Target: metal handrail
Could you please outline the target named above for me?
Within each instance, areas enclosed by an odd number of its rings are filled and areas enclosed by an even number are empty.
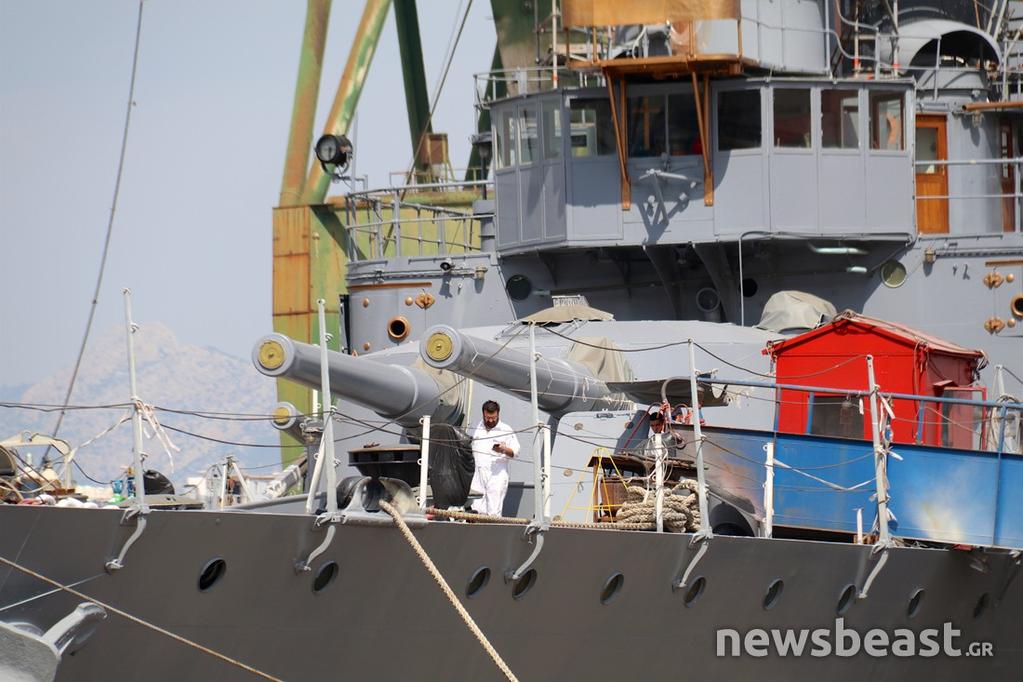
[[[448,189],[454,191],[461,189],[477,187],[492,187],[494,183],[490,180],[469,180],[467,181],[450,181],[391,186],[350,192],[344,196],[348,198],[363,197],[367,198],[373,195],[391,195],[396,192],[405,195],[409,192],[414,192],[418,190],[441,190]]]
[[[481,252],[479,222],[493,218],[493,213],[469,213],[441,207],[402,202],[397,188],[390,192],[391,201],[386,203],[380,198],[364,197],[368,221],[358,222],[359,209],[352,194],[346,197],[344,227],[348,235],[347,244],[348,259],[352,262],[387,257],[387,247],[393,244],[393,256],[442,256]],[[425,224],[434,225],[434,235],[424,235]],[[414,253],[405,253],[405,245],[410,242],[417,246]],[[366,235],[366,252],[359,247],[360,235]],[[401,216],[402,210],[415,211],[415,216]],[[386,205],[390,210],[390,217],[385,217],[381,210]],[[456,229],[448,231],[448,222],[456,222]],[[381,228],[389,228],[385,235]],[[426,244],[436,248],[425,249]],[[424,211],[430,215],[423,218]]]
[[[1017,233],[1023,231],[1023,180],[1020,175],[1023,170],[1023,157],[987,159],[916,160],[913,163],[915,167],[926,167],[937,166],[946,168],[968,166],[1011,166],[1013,170],[1012,176],[1013,192],[967,194],[957,195],[914,195],[914,199],[923,201],[942,200],[956,200],[1013,199],[1013,231]],[[998,178],[999,183],[1003,178]]]
[[[560,66],[539,66],[490,70],[473,74],[475,103],[478,108],[484,108],[497,99],[496,88],[498,84],[518,85],[518,91],[506,96],[516,96],[553,90],[555,85],[554,73],[558,73],[558,83],[566,79],[570,82],[577,80],[580,87],[586,87],[592,79],[594,85],[603,85],[602,76],[582,73],[559,65]]]

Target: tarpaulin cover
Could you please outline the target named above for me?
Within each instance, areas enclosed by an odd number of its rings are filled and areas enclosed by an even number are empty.
[[[439,423],[430,426],[430,459],[429,482],[432,491],[434,508],[445,509],[452,506],[463,507],[468,497],[475,466],[469,437],[459,429],[447,423]]]

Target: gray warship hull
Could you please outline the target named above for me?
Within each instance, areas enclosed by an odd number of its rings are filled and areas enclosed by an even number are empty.
[[[965,551],[912,548],[894,549],[866,599],[854,602],[843,615],[846,627],[923,630],[951,621],[961,632],[962,657],[850,657],[716,656],[717,629],[833,627],[840,596],[849,585],[861,585],[875,562],[868,545],[714,536],[691,581],[704,578],[704,590],[686,605],[686,594],[671,587],[694,554],[689,535],[553,527],[535,564],[536,583],[517,599],[500,576],[521,564],[531,550],[519,525],[430,522],[413,532],[519,680],[618,679],[899,680],[1017,680],[1023,661],[1023,596],[1015,579],[1020,565],[1009,555],[978,556]],[[128,553],[123,568],[108,575],[103,569],[133,530],[116,511],[7,506],[0,508],[0,555],[92,598],[282,680],[355,679],[485,680],[501,677],[394,525],[339,525],[333,543],[314,565],[337,561],[338,576],[320,592],[312,590],[313,573],[295,573],[295,562],[323,540],[309,517],[266,509],[262,512],[152,511],[145,532]],[[111,612],[79,650],[63,657],[57,679],[236,680],[255,679],[251,673]],[[48,628],[83,600],[6,565],[0,571],[0,603],[4,620]],[[203,566],[216,557],[227,562],[222,578],[203,592],[196,583]],[[481,566],[491,569],[491,579],[473,598],[466,598],[466,585]],[[621,590],[607,603],[601,603],[601,589],[615,572],[625,577]],[[992,642],[992,656],[967,656],[967,642]],[[778,578],[785,586],[771,608],[765,608],[765,591]],[[924,590],[913,618],[906,607],[912,595]]]

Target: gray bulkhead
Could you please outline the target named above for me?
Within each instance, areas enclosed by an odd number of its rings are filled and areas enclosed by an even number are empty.
[[[698,143],[692,86],[682,82],[643,84],[629,87],[627,119],[631,208],[623,211],[613,128],[605,91],[591,89],[523,96],[493,104],[498,163],[495,169],[498,254],[509,255],[539,249],[729,241],[746,232],[780,233],[790,231],[840,237],[904,236],[914,232],[912,142],[904,132],[912,129],[914,105],[912,81],[822,81],[818,79],[725,79],[712,82],[711,133],[714,182],[714,206],[704,204],[703,162]],[[899,129],[882,140],[872,139],[867,131],[890,125],[876,118],[897,115]]]

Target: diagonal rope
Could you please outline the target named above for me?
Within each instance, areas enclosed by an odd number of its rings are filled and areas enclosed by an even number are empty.
[[[98,605],[103,608],[132,622],[154,631],[246,671],[260,678],[274,682],[284,682],[279,678],[272,676],[242,662],[165,629],[87,595],[69,586],[65,585],[7,558],[0,556],[0,561],[10,567],[81,599]]]
[[[380,500],[380,508],[392,517],[397,527],[428,571],[442,590],[451,604],[456,610],[469,630],[475,637],[508,681],[517,682],[516,677],[462,604],[439,570],[430,558],[404,521],[399,511],[386,501]]]
[[[144,0],[140,0],[139,4],[129,91],[118,165],[112,201],[97,278],[85,329],[63,403],[65,408],[61,410],[52,434],[53,438],[58,435],[75,385],[93,323],[106,266],[123,171],[134,96],[139,52]]]
[[[424,130],[430,127],[454,57],[474,0],[469,0],[454,38],[454,41],[447,56],[446,62],[434,94],[433,102],[430,108]],[[407,184],[412,177],[418,157],[423,145],[425,135],[421,134],[416,148],[413,152],[412,160],[405,177]],[[404,190],[401,197],[404,198]]]

